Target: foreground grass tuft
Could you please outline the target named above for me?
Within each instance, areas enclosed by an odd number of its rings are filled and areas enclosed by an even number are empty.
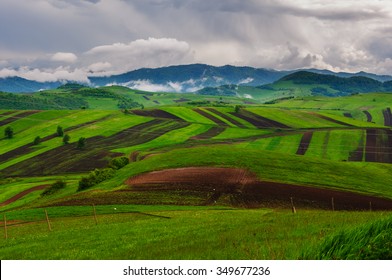
[[[392,259],[392,217],[384,218],[384,219],[351,229],[342,231],[329,237],[317,247],[304,254],[304,259],[326,259],[363,260],[388,260]]]

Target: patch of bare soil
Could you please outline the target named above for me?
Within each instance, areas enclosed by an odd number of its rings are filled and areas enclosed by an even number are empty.
[[[34,187],[21,192],[21,193],[18,194],[5,201],[1,203],[0,202],[0,207],[3,206],[5,206],[12,203],[30,193],[35,191],[42,190],[49,186],[50,185],[40,185],[35,187]]]
[[[40,112],[35,110],[33,111],[24,111],[18,114],[7,118],[1,121],[0,122],[0,126],[3,126],[8,124],[17,120],[34,114],[38,112]]]
[[[320,114],[315,113],[311,112],[313,113],[309,113],[320,118],[328,121],[334,123],[345,126],[352,127],[353,125],[337,120]]]
[[[367,122],[372,122],[372,116],[367,110],[363,110],[365,111],[361,111],[366,115],[367,119]]]
[[[222,196],[229,196],[231,203],[235,206],[255,207],[264,206],[286,206],[290,204],[291,197],[296,205],[317,208],[331,209],[331,202],[333,197],[335,210],[368,210],[370,203],[373,210],[379,210],[392,209],[392,200],[349,192],[283,183],[261,181],[253,174],[243,169],[233,168],[189,167],[183,168],[169,169],[142,174],[128,179],[125,183],[131,187],[125,191],[134,192],[153,192],[162,191],[166,192],[175,191],[195,191],[208,193],[209,195],[204,204],[208,204],[216,202]]]
[[[313,134],[313,132],[309,131],[307,132],[305,132],[302,137],[297,151],[296,154],[299,155],[305,155],[306,152],[310,144]]]
[[[235,125],[240,128],[246,128],[246,126],[229,116],[213,108],[208,108],[207,110],[225,119],[231,123]]]
[[[235,113],[231,113],[231,114],[248,122],[258,128],[289,128],[289,127],[283,124],[278,122],[261,116],[253,113],[244,109],[243,109],[239,111],[241,112]]]
[[[344,116],[349,118],[353,118],[352,114],[348,112],[346,112],[342,114],[344,115]]]
[[[176,103],[180,103],[183,102],[192,101],[190,99],[182,98],[174,100],[172,100]]]
[[[228,124],[227,124],[223,121],[221,119],[217,118],[214,116],[198,108],[196,108],[192,110],[207,118],[219,125],[222,126],[228,126]]]
[[[150,110],[132,110],[132,114],[133,113],[140,116],[151,117],[165,119],[170,119],[182,121],[184,120],[180,118],[179,117],[172,114],[163,110],[157,109],[154,109]]]
[[[389,107],[385,110],[383,110],[384,121],[384,125],[387,126],[392,126],[392,117],[391,110]]]
[[[192,137],[191,138],[191,139],[200,140],[210,139],[218,135],[224,131],[225,129],[225,127],[218,126],[210,128],[208,131],[207,131],[200,134],[196,135]]]

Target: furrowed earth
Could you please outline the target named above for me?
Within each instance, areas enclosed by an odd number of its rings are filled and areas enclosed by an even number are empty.
[[[389,94],[373,93],[334,98],[306,97],[284,99],[268,104],[261,104],[257,101],[232,97],[201,96],[164,93],[131,92],[119,87],[108,87],[102,92],[84,90],[85,100],[93,109],[57,110],[0,110],[0,130],[4,132],[0,144],[0,210],[3,216],[2,225],[7,232],[7,238],[0,241],[0,256],[4,259],[171,259],[293,259],[318,257],[317,253],[307,252],[308,243],[316,248],[330,235],[390,216],[392,208],[392,127]],[[147,107],[114,110],[115,100],[108,101],[110,97],[130,101],[146,102]],[[52,225],[52,232],[47,232],[45,209]],[[57,244],[71,244],[71,250]],[[7,127],[13,131],[10,138],[6,133]],[[70,137],[69,143],[64,142],[64,134]],[[42,249],[52,247],[52,254]],[[106,102],[107,108],[96,109]]]

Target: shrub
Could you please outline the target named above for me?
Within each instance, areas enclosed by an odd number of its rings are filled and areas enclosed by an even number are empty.
[[[88,176],[87,177],[83,177],[79,180],[79,184],[78,191],[81,191],[89,188],[106,180],[112,178],[115,174],[115,170],[111,168],[105,168],[103,169],[95,169],[94,171],[90,172]]]
[[[68,144],[70,140],[70,136],[67,134],[66,133],[63,137],[63,142],[64,144]]]
[[[51,194],[55,193],[61,189],[65,188],[66,186],[66,182],[61,180],[57,180],[59,181],[54,182],[49,188],[45,189],[41,196],[51,195]]]
[[[128,164],[129,164],[129,158],[125,156],[121,156],[123,157],[117,157],[112,159],[109,164],[109,167],[116,170],[120,169]]]
[[[37,145],[40,144],[41,140],[40,136],[38,136],[34,139],[33,144],[33,145]]]
[[[62,137],[64,134],[63,128],[60,126],[58,126],[57,129],[57,133],[58,137]]]
[[[79,139],[77,143],[77,148],[79,149],[83,149],[85,147],[86,143],[86,138],[82,137],[80,138]]]
[[[13,127],[8,126],[5,130],[4,133],[5,137],[9,139],[13,138],[14,132],[12,128]]]

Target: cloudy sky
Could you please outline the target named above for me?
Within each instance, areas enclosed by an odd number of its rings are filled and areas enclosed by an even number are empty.
[[[60,79],[69,79],[86,82],[88,75],[105,75],[121,73],[140,68],[196,63],[204,63],[212,65],[245,65],[263,68],[283,69],[316,68],[350,72],[365,71],[382,74],[392,74],[392,0],[386,0],[188,0],[0,0],[0,77],[17,75],[26,78],[41,81],[54,81]]]

